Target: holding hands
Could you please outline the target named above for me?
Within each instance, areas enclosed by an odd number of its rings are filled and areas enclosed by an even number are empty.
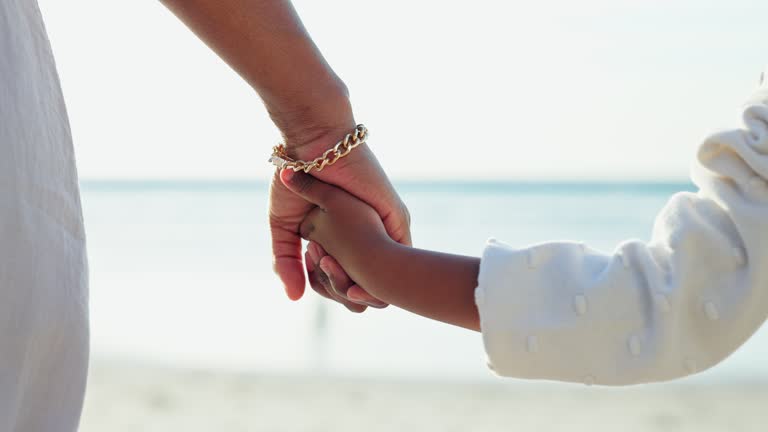
[[[474,303],[474,289],[477,284],[479,259],[417,249],[398,243],[392,239],[379,213],[374,208],[345,190],[323,182],[305,173],[284,169],[279,178],[290,191],[315,206],[308,212],[297,228],[301,237],[311,241],[309,249],[318,248],[331,254],[320,259],[321,270],[338,286],[352,285],[345,298],[355,300],[358,292],[384,303],[391,304],[423,316],[474,330],[479,329],[478,313]],[[350,278],[366,287],[365,292],[350,281]]]
[[[480,330],[479,308],[483,308],[483,331],[489,357],[501,375],[576,381],[621,384],[666,380],[712,366],[734,351],[765,321],[768,309],[764,263],[768,261],[766,215],[768,116],[765,91],[760,91],[744,114],[745,128],[714,134],[701,146],[696,163],[696,182],[703,189],[695,196],[672,200],[657,220],[651,242],[626,242],[610,256],[570,243],[548,243],[520,250],[493,243],[486,247],[482,275],[478,258],[410,248],[410,216],[370,149],[364,143],[329,169],[308,174],[283,169],[274,175],[270,192],[269,218],[275,268],[291,300],[301,299],[305,289],[304,264],[301,247],[302,236],[311,241],[306,254],[306,267],[312,289],[356,312],[391,304],[422,316],[474,330]],[[285,156],[308,161],[321,155],[355,126],[346,86],[318,51],[289,0],[161,0],[252,86],[285,140]],[[650,312],[654,303],[663,304],[663,313]]]
[[[346,87],[315,46],[289,0],[163,0],[164,4],[240,75],[258,93],[270,117],[283,136],[288,157],[310,160],[320,155],[356,126]],[[322,181],[341,187],[374,208],[391,238],[404,244],[410,244],[409,214],[373,154],[364,144],[329,169],[314,173]],[[314,206],[285,187],[276,174],[270,189],[269,221],[272,238],[274,267],[291,299],[300,299],[305,289],[304,266],[298,229],[303,218]],[[362,311],[366,307],[347,300],[344,285],[353,285],[332,258],[322,258],[324,253],[314,245],[307,256],[314,259],[307,263],[312,287],[320,293],[341,302],[354,311]],[[365,304],[380,306],[385,305],[354,286],[350,289]],[[332,271],[330,279],[322,276],[317,270],[321,262]]]
[[[370,149],[363,143],[328,169],[281,180],[279,173],[274,174],[270,191],[269,217],[274,267],[290,299],[299,300],[305,291],[304,258],[311,287],[320,294],[341,303],[354,312],[361,312],[369,306],[383,307],[390,303],[426,316],[470,328],[477,328],[477,312],[473,300],[473,290],[477,283],[478,259],[441,254],[407,248],[411,243],[409,213]],[[346,86],[325,60],[305,29],[289,0],[163,0],[164,4],[240,75],[259,95],[270,117],[283,136],[286,157],[309,161],[321,155],[356,126]],[[315,225],[315,230],[305,234],[321,243],[310,243],[306,256],[302,254],[300,228],[307,215],[315,209],[317,199],[302,194],[316,189],[301,186],[308,179],[335,188],[333,201],[319,203],[328,214],[313,213],[306,223]],[[387,259],[375,263],[371,258],[385,252]],[[367,292],[351,280],[378,291]],[[357,261],[362,254],[367,254],[368,264]],[[381,237],[382,229],[392,241]],[[351,223],[349,232],[340,231]],[[323,247],[331,249],[328,256]],[[336,259],[343,260],[343,268]]]
[[[391,240],[410,246],[409,213],[392,186],[372,152],[366,144],[362,144],[346,157],[340,159],[330,168],[320,171],[313,171],[314,176],[331,185],[339,186],[370,205],[365,207],[376,215],[375,222]],[[276,172],[271,185],[269,219],[272,238],[275,271],[282,280],[289,298],[296,300],[302,297],[305,287],[304,271],[301,250],[300,225],[308,214],[317,209],[316,204],[297,191],[310,190],[306,187],[314,177],[284,168],[283,175],[295,174],[299,182],[291,191],[280,178],[280,171]],[[385,303],[366,292],[352,281],[333,256],[328,256],[323,248],[316,243],[310,243],[304,258],[311,287],[323,296],[343,304],[353,312],[363,312],[367,306],[386,307]],[[297,133],[298,127],[286,127],[286,121],[275,121],[279,125],[284,125],[288,155],[298,159],[309,159],[321,154],[355,126],[347,101],[333,110],[349,120],[338,121],[344,126],[334,127],[327,126],[308,128],[305,124],[300,127],[305,131]],[[311,139],[302,138],[314,134]],[[296,141],[307,143],[297,145]]]
[[[320,266],[324,273],[334,273],[327,263],[333,258],[355,280],[364,280],[367,267],[366,264],[376,260],[391,247],[397,243],[390,238],[378,213],[371,207],[343,190],[317,180],[306,174],[286,169],[280,175],[282,182],[292,191],[317,207],[308,212],[299,227],[300,237],[310,240],[313,247],[322,248],[331,254],[320,262]]]

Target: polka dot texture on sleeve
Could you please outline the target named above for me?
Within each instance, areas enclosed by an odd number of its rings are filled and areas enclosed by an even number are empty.
[[[763,83],[744,110],[744,128],[715,133],[700,146],[691,176],[700,191],[674,195],[658,215],[650,242],[626,241],[609,254],[603,254],[578,243],[548,243],[518,249],[490,240],[483,255],[476,296],[489,367],[500,376],[566,381],[591,385],[624,385],[670,380],[706,370],[724,359],[745,342],[764,322],[768,313],[768,104],[768,84]]]

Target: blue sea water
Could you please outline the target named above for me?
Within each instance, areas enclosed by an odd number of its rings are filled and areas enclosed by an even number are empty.
[[[91,272],[92,345],[94,357],[158,362],[170,365],[287,373],[325,371],[344,374],[413,377],[489,378],[480,335],[421,318],[392,307],[356,315],[339,306],[322,300],[310,290],[301,302],[289,302],[272,271],[266,212],[268,184],[264,183],[146,182],[109,182],[85,181],[82,190]],[[412,213],[414,242],[417,247],[478,256],[489,236],[518,247],[550,240],[576,240],[609,253],[623,239],[649,239],[655,216],[673,193],[695,189],[688,183],[618,183],[400,182],[397,187]],[[703,378],[768,377],[768,335],[762,329],[738,352]]]

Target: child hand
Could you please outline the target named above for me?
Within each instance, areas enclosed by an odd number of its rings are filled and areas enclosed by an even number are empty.
[[[311,241],[307,244],[305,258],[307,274],[311,288],[320,295],[343,305],[356,314],[362,312],[368,307],[380,309],[387,307],[388,305],[370,294],[350,278],[335,258],[329,255],[318,243]]]
[[[343,271],[375,297],[384,302],[426,317],[474,330],[479,330],[478,310],[475,301],[475,289],[478,283],[480,259],[411,248],[393,241],[387,233],[381,218],[374,209],[348,192],[318,180],[306,174],[283,170],[281,174],[281,180],[289,190],[318,207],[309,211],[300,226],[301,237],[320,244],[341,266],[339,273]]]
[[[320,181],[307,174],[284,169],[281,174],[281,180],[291,191],[318,206],[309,212],[300,226],[300,234],[302,238],[316,242],[338,261],[345,270],[356,280],[355,276],[361,274],[366,260],[372,260],[376,252],[395,242],[388,236],[379,214],[369,205],[343,190]]]

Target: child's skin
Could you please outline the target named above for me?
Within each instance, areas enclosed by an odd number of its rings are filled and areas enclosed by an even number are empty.
[[[474,298],[480,262],[479,258],[447,254],[408,247],[395,242],[388,236],[380,217],[372,207],[343,190],[318,180],[309,175],[288,169],[281,172],[281,180],[289,189],[318,206],[306,216],[300,227],[301,236],[305,239],[316,242],[338,261],[350,277],[378,299],[414,313],[447,323],[478,331],[480,330],[478,313]]]

